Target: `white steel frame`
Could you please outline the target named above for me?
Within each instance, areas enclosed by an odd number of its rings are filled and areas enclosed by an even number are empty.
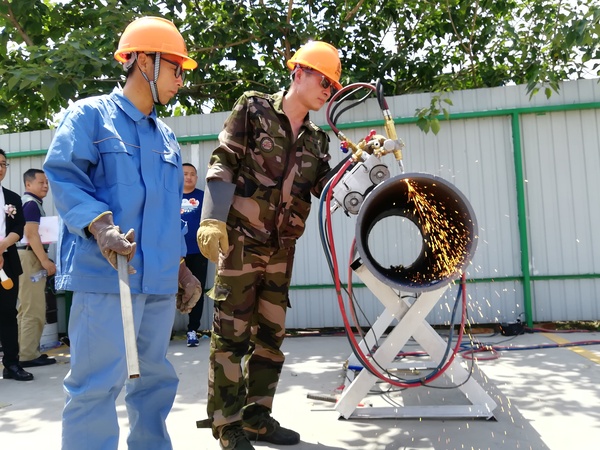
[[[372,358],[382,367],[389,367],[398,353],[412,336],[434,361],[440,362],[444,355],[447,344],[425,319],[427,315],[439,300],[447,286],[433,291],[421,293],[413,303],[403,298],[393,289],[375,277],[362,263],[353,270],[386,308],[359,345],[363,353],[368,354],[369,350],[366,342],[378,342],[379,345]],[[377,406],[357,407],[379,379],[364,368],[354,377],[354,371],[348,368],[348,379],[353,380],[346,385],[340,398],[336,404],[335,410],[344,418],[482,418],[491,419],[497,404],[460,363],[457,357],[443,374],[451,380],[468,380],[457,387],[466,397],[470,405],[414,405],[387,407]],[[395,319],[399,320],[392,330],[383,340],[382,335]],[[360,365],[355,356],[351,355],[348,360],[350,366],[354,364]]]

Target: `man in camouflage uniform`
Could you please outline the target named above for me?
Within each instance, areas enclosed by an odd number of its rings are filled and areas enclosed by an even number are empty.
[[[260,440],[282,445],[297,444],[300,440],[299,433],[282,427],[271,416],[273,400],[285,357],[280,349],[285,335],[285,320],[296,241],[302,235],[311,205],[311,193],[318,197],[326,182],[329,169],[329,139],[326,133],[309,120],[309,111],[321,109],[336,89],[340,89],[341,66],[337,50],[325,42],[311,41],[298,50],[287,64],[292,71],[290,90],[269,95],[253,91],[244,93],[237,102],[219,137],[220,144],[211,157],[206,177],[207,182],[200,227],[197,234],[200,251],[218,266],[214,286],[208,295],[216,301],[210,351],[208,403],[207,410],[213,433],[223,449],[253,450],[250,440]]]

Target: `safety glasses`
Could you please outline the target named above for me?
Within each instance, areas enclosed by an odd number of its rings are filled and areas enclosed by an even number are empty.
[[[321,76],[320,86],[325,89],[330,89],[332,94],[336,94],[337,90],[333,85],[332,81],[331,81],[324,75],[312,69],[305,67],[300,67],[301,69],[302,70],[308,73],[313,74],[317,76]]]
[[[175,66],[175,70],[174,74],[176,78],[181,77],[182,79],[182,83],[185,79],[185,73],[181,64],[177,63],[166,58],[165,58],[161,55],[159,59]],[[154,53],[146,53],[147,56],[153,58],[156,62],[155,58],[156,54]]]
[[[175,66],[175,77],[177,78],[181,77],[183,82],[185,78],[185,73],[182,67],[182,65],[168,59],[161,56],[160,59]]]

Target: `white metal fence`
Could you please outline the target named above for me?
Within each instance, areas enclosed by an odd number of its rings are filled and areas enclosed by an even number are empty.
[[[425,172],[440,176],[454,184],[473,206],[479,227],[478,247],[467,274],[470,319],[476,323],[513,321],[518,318],[534,321],[600,320],[598,296],[600,285],[600,238],[595,231],[600,219],[597,196],[600,188],[600,86],[597,80],[581,80],[562,83],[560,92],[548,99],[539,95],[530,100],[522,86],[472,90],[452,93],[451,121],[443,121],[439,135],[425,134],[414,125],[414,109],[430,103],[428,93],[387,98],[389,107],[397,122],[398,135],[406,144],[404,163],[407,172]],[[317,219],[318,200],[314,202],[306,233],[299,241],[290,296],[292,307],[288,315],[287,328],[339,327],[342,323],[332,280],[320,244]],[[164,119],[180,138],[184,161],[196,164],[201,178],[227,113]],[[3,185],[22,193],[22,173],[29,168],[42,166],[44,154],[52,139],[52,130],[0,135],[0,146],[9,154],[11,165]],[[383,131],[378,103],[373,100],[354,109],[339,121],[350,127],[343,132],[356,143],[373,128]],[[336,212],[333,219],[339,260],[346,265],[356,219]],[[427,318],[430,323],[448,323],[457,287],[450,286],[446,294]],[[366,288],[357,287],[355,291],[365,317],[372,323],[383,308]],[[337,138],[331,133],[332,165],[342,158]],[[211,302],[207,299],[201,327],[210,328]],[[379,244],[394,250],[393,236],[377,236]],[[311,117],[319,126],[327,123],[322,110]],[[51,192],[45,201],[48,214],[54,214]],[[393,176],[400,172],[390,156],[388,162]],[[340,275],[346,281],[345,267]]]

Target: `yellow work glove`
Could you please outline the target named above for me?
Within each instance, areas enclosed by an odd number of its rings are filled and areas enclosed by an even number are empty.
[[[112,212],[104,212],[93,220],[88,227],[89,232],[95,237],[98,245],[102,254],[108,261],[113,268],[117,271],[117,253],[126,256],[129,263],[135,255],[136,247],[134,240],[134,230],[130,229],[126,234],[121,233],[119,226],[114,225]],[[135,269],[129,265],[128,273],[135,273]]]
[[[202,254],[209,260],[214,263],[218,263],[219,253],[219,247],[223,253],[228,251],[229,246],[226,223],[215,219],[205,219],[201,221],[197,234],[197,243]]]
[[[189,314],[200,298],[202,290],[201,284],[195,276],[191,272],[183,260],[180,262],[178,278],[179,288],[176,297],[176,308],[182,313]]]

